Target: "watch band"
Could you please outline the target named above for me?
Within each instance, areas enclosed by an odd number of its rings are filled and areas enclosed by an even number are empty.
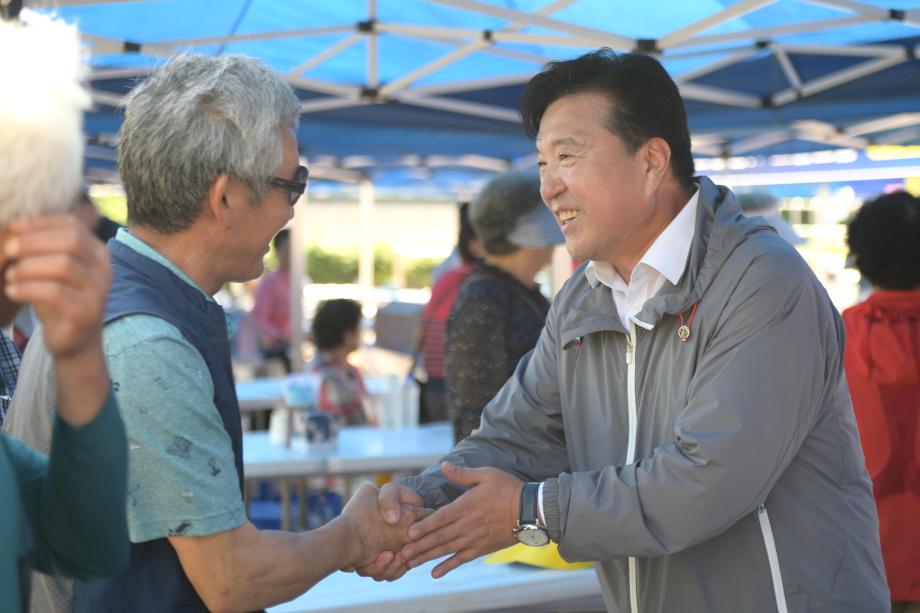
[[[533,524],[537,524],[537,509],[536,509],[539,486],[539,482],[529,482],[524,484],[521,495],[519,517],[519,523],[522,525]]]

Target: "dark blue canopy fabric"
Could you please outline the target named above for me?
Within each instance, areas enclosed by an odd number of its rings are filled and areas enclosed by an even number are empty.
[[[514,117],[524,84],[546,61],[573,57],[604,44],[620,50],[654,51],[682,87],[697,156],[752,155],[881,143],[920,144],[920,0],[742,0],[657,0],[652,3],[600,0],[352,0],[331,2],[276,0],[176,0],[86,3],[72,0],[56,11],[66,20],[76,22],[91,46],[96,109],[87,116],[86,129],[96,147],[88,158],[90,166],[112,167],[110,147],[120,124],[119,97],[172,52],[242,53],[258,57],[287,78],[305,104],[299,136],[302,152],[312,163],[372,173],[377,180],[430,177],[429,171],[460,181],[457,169],[475,167],[477,174],[498,168],[459,157],[473,155],[508,164],[526,159],[534,149]]]

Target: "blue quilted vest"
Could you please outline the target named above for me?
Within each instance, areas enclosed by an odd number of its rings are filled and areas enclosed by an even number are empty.
[[[113,282],[104,319],[106,324],[122,317],[133,314],[147,314],[163,319],[175,326],[200,353],[207,364],[214,386],[214,401],[232,444],[241,493],[243,488],[242,442],[240,414],[232,373],[229,344],[225,317],[222,308],[165,267],[115,239],[108,243],[113,269]],[[119,576],[105,580],[75,583],[73,610],[77,613],[133,612],[138,613],[196,613],[207,610],[183,571],[177,555],[166,538],[132,544],[130,567]]]

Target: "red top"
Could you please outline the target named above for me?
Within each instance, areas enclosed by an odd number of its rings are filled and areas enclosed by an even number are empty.
[[[258,331],[260,346],[267,348],[274,348],[286,346],[290,341],[292,328],[291,321],[290,273],[280,269],[266,275],[260,283],[256,291],[252,317]]]
[[[892,601],[920,601],[920,427],[920,291],[879,291],[864,302],[845,311],[843,317],[847,331],[845,366],[850,391],[879,513],[881,543]]]
[[[461,264],[440,277],[433,287],[430,299],[423,312],[422,317],[423,335],[421,350],[422,363],[429,377],[438,378],[444,378],[444,346],[447,320],[453,305],[466,278],[474,270],[475,266],[470,264]]]

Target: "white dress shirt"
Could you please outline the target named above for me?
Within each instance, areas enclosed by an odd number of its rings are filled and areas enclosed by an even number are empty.
[[[590,285],[595,288],[600,282],[610,288],[619,318],[626,330],[630,330],[630,319],[639,313],[647,301],[655,295],[667,281],[676,286],[685,269],[694,234],[699,191],[698,189],[677,215],[659,235],[632,270],[629,285],[624,281],[612,264],[607,262],[591,261],[585,269],[585,274]]]
[[[680,279],[686,266],[695,230],[696,214],[699,197],[698,188],[678,214],[659,235],[632,270],[629,285],[624,281],[612,264],[606,262],[590,261],[585,270],[586,278],[592,287],[602,284],[610,288],[619,319],[626,330],[630,330],[630,320],[640,312],[647,301],[657,294],[666,281],[676,286]],[[545,525],[543,511],[543,482],[538,490],[538,514],[540,522]],[[636,319],[636,324],[646,328],[651,327]]]

